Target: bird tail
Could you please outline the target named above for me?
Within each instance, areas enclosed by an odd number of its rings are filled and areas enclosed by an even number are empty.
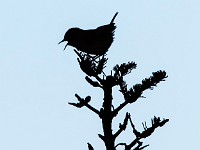
[[[111,25],[113,23],[118,13],[119,12],[116,12],[112,19],[110,23]]]

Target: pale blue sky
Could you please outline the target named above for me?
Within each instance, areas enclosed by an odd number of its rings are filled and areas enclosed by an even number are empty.
[[[162,82],[152,91],[147,91],[143,94],[148,98],[141,99],[134,104],[127,107],[115,121],[114,129],[118,128],[118,123],[123,120],[126,110],[131,113],[134,121],[139,129],[142,129],[142,122],[146,121],[150,124],[150,120],[154,115],[162,117],[169,118],[170,122],[166,124],[163,128],[159,128],[152,136],[145,140],[145,144],[151,144],[146,150],[160,150],[179,149],[183,150],[194,149],[198,149],[200,131],[199,86],[200,82],[199,80],[200,72],[199,68],[200,44],[200,1],[196,0],[125,0],[121,1],[67,0],[38,0],[30,1],[20,0],[16,1],[12,0],[1,2],[0,11],[0,111],[0,149],[7,150],[65,150],[69,149],[78,150],[87,150],[87,142],[91,142],[96,150],[105,149],[102,141],[98,138],[97,134],[102,132],[101,123],[97,116],[85,108],[78,109],[68,105],[67,102],[75,102],[74,94],[77,93],[81,96],[91,95],[93,105],[100,109],[102,101],[102,91],[99,89],[94,89],[84,81],[85,74],[80,71],[73,48],[69,47],[63,52],[64,44],[59,45],[57,44],[62,38],[67,29],[76,26],[85,29],[92,28],[109,23],[116,11],[120,12],[115,21],[117,26],[115,40],[108,53],[109,60],[107,65],[106,72],[110,74],[110,70],[116,64],[130,61],[134,61],[138,64],[138,68],[128,75],[126,79],[130,86],[136,83],[140,83],[143,78],[150,76],[152,72],[159,70],[166,70],[169,76],[166,82]],[[115,88],[114,95],[116,106],[123,100],[117,88]],[[119,139],[125,141],[130,141],[132,136],[130,127],[127,132]]]

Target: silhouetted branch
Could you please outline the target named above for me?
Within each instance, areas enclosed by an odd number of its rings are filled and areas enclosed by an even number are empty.
[[[164,79],[168,77],[165,71],[160,71],[162,70],[155,72],[151,73],[154,75],[147,78],[146,77],[143,81],[142,79],[142,84],[137,84],[132,87],[134,88],[130,88],[127,92],[127,87],[126,82],[121,79],[121,91],[124,96],[125,101],[117,107],[114,111],[114,115],[116,116],[120,110],[124,107],[129,103],[131,103],[135,102],[138,98],[142,97],[142,94],[145,90],[150,89],[152,90],[154,85],[155,87],[159,82],[164,81],[165,81]]]
[[[140,139],[138,138],[137,138],[130,143],[130,144],[126,146],[125,150],[131,150],[131,148],[132,148],[138,143]]]
[[[170,120],[168,119],[163,119],[161,122],[160,117],[155,117],[155,115],[153,119],[151,119],[151,122],[152,126],[148,128],[146,124],[146,122],[141,124],[143,124],[144,131],[141,133],[140,134],[140,138],[145,138],[149,136],[153,133],[156,128],[161,127]]]
[[[124,81],[122,77],[119,79],[118,78],[118,83],[120,87],[120,90],[119,90],[124,96],[127,92],[127,86],[126,81]]]
[[[101,138],[104,142],[105,138],[103,135],[99,134],[98,133],[99,138]]]
[[[141,96],[143,92],[144,91],[148,89],[152,90],[153,88],[153,86],[155,86],[161,81],[165,81],[164,79],[168,77],[169,76],[167,76],[165,71],[159,71],[155,72],[152,72],[153,76],[148,77],[150,78],[144,78],[146,79],[142,80],[142,84],[137,84],[132,87],[134,88],[130,88],[126,93],[123,93],[124,95],[125,100],[129,102],[129,103],[133,103],[134,102],[140,97],[141,97]]]
[[[114,138],[115,138],[121,134],[123,130],[124,131],[125,130],[128,122],[128,120],[130,116],[129,112],[128,114],[127,112],[123,123],[124,124],[119,124],[119,130],[114,134]]]
[[[138,146],[132,150],[141,150],[147,147],[147,146],[149,146],[149,145],[142,146],[143,143],[139,141],[137,142]],[[141,146],[142,146],[142,147]]]
[[[119,143],[114,147],[116,148],[117,146],[121,146],[120,145],[125,147],[125,150],[130,150],[134,147],[135,147],[134,150],[141,150],[148,146],[150,145],[148,145],[142,146],[143,143],[139,140],[145,137],[142,137],[140,132],[136,130],[136,129],[131,119],[131,115],[128,113],[127,113],[125,118],[124,121],[123,125],[120,125],[120,129],[114,134],[114,137],[117,137],[124,129],[125,131],[126,125],[127,127],[128,119],[130,121],[132,129],[133,129],[133,133],[134,133],[136,137],[137,138],[133,140],[130,144],[124,143]],[[150,130],[146,128],[148,127],[145,127],[145,130]],[[153,119],[157,121],[154,122],[158,122],[157,119]]]
[[[91,99],[90,95],[89,97],[88,95],[85,99],[81,98],[78,94],[75,94],[76,98],[78,99],[79,103],[69,103],[69,104],[74,106],[80,108],[86,105],[87,104],[88,104]]]
[[[94,150],[93,146],[89,143],[87,143],[88,145],[88,149],[90,150]]]
[[[104,87],[110,87],[111,88],[117,85],[117,81],[115,79],[112,75],[110,75],[105,77],[107,78],[103,80],[102,79],[101,83],[103,86]]]
[[[126,143],[119,143],[114,147],[117,148],[119,146],[125,146],[126,148]]]
[[[131,69],[135,69],[137,66],[137,64],[136,63],[132,61],[133,62],[130,62],[126,63],[128,64],[124,63],[119,66],[120,65],[116,65],[113,69],[115,72],[114,77],[120,78],[118,77],[125,76],[127,74],[128,74],[133,70]]]
[[[140,142],[140,139],[145,138],[149,136],[154,132],[157,127],[161,127],[162,126],[167,122],[170,120],[168,119],[163,119],[161,122],[160,117],[155,117],[152,119],[151,120],[152,126],[148,128],[146,124],[146,122],[141,124],[143,124],[144,131],[143,132],[139,132],[135,127],[131,119],[131,117],[129,117],[129,120],[131,124],[132,130],[133,128],[133,133],[135,134],[136,138],[137,139],[133,140],[130,144],[127,145],[126,143],[126,147],[125,150],[129,150],[137,144],[139,145],[134,149],[137,150],[141,150],[150,145],[146,145],[142,147],[140,146],[142,146],[142,142]]]
[[[155,115],[153,119],[151,119],[152,126],[148,128],[145,121],[145,123],[142,123],[144,130],[141,134],[139,131],[136,130],[136,129],[131,119],[132,118],[129,118],[133,131],[133,132],[137,138],[145,138],[151,135],[157,127],[162,127],[163,125],[169,121],[169,119],[163,119],[161,122],[160,117],[155,117]]]
[[[141,150],[147,147],[148,146],[150,145],[148,145],[142,146],[143,143],[138,140],[140,139],[135,139],[132,143],[128,145],[125,143],[119,143],[114,147],[116,148],[118,146],[124,146],[125,147],[124,150],[132,150],[132,148],[137,144],[138,144],[133,150]]]
[[[76,51],[78,50],[73,50],[75,51],[75,53],[80,57],[76,59],[78,60],[81,70],[87,74],[89,76],[93,76],[95,77],[102,73],[103,73],[103,69],[104,69],[107,62],[107,58],[105,58],[104,54],[101,58],[100,56],[96,58],[89,55],[90,54],[86,54],[84,53]]]
[[[128,103],[129,102],[125,101],[117,107],[113,112],[113,116],[116,117],[120,110],[125,107]]]
[[[140,137],[140,134],[142,134],[138,131],[136,129],[132,121],[131,117],[129,117],[129,119],[131,126],[133,130],[133,134],[134,133],[136,137]]]
[[[142,150],[150,145],[148,144],[139,148],[138,149],[138,150]],[[137,150],[136,148],[135,150]]]
[[[96,70],[97,74],[101,74],[103,71],[103,69],[107,66],[105,66],[107,62],[108,58],[107,57],[106,59],[104,54],[100,60],[100,57],[98,62],[97,60],[97,65]],[[95,59],[95,61],[96,61],[96,60]]]
[[[116,65],[113,69],[115,73],[114,72],[114,77],[117,82],[117,83],[120,87],[120,91],[123,93],[126,93],[127,91],[127,85],[125,81],[123,80],[123,76],[127,75],[128,74],[133,70],[131,69],[135,69],[137,66],[137,64],[136,63],[132,61],[133,62],[124,63],[119,66],[120,65]]]
[[[91,98],[92,97],[88,96],[84,99],[79,96],[78,94],[75,94],[76,98],[78,99],[79,103],[69,103],[71,102],[67,103],[78,108],[80,108],[84,106],[86,106],[86,107],[100,116],[100,112],[96,109],[90,105],[88,104],[91,99]]]
[[[96,76],[97,75],[94,68],[95,68],[95,64],[91,61],[91,58],[87,57],[82,57],[81,59],[77,59],[79,63],[81,70],[84,72],[89,76]]]
[[[103,78],[102,80],[99,76],[95,76],[95,77],[99,82],[101,85],[103,81]]]
[[[93,86],[94,87],[98,87],[102,88],[102,85],[99,84],[101,83],[94,81],[87,76],[85,78],[87,82]]]

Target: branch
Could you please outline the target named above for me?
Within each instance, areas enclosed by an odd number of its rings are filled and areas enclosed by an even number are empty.
[[[105,58],[105,54],[106,55],[105,53],[101,58],[100,57],[98,61],[94,60],[98,63],[97,64],[96,70],[97,74],[101,74],[103,71],[103,69],[107,66],[105,66],[107,62],[108,58]]]
[[[123,93],[125,93],[127,90],[127,85],[125,81],[123,79],[124,76],[128,74],[134,69],[138,66],[137,65],[136,63],[132,61],[133,62],[124,63],[119,66],[120,65],[117,65],[113,68],[114,72],[115,72],[113,77],[114,77],[120,87],[120,91]]]
[[[125,146],[125,150],[127,145],[125,144],[127,143],[119,143],[114,147],[117,148],[117,146]]]
[[[74,50],[76,54],[77,54],[79,58],[76,59],[78,60],[81,70],[87,74],[89,76],[93,76],[95,77],[102,73],[103,73],[103,69],[104,69],[108,59],[104,57],[106,56],[104,54],[101,58],[100,56],[98,57],[94,57],[88,54],[87,54],[80,52],[76,51],[78,50]]]
[[[142,134],[138,131],[136,129],[132,121],[131,117],[129,117],[129,119],[131,126],[133,130],[133,134],[134,133],[136,137],[140,137],[140,134]]]
[[[142,123],[144,130],[142,133],[138,132],[135,128],[130,118],[131,125],[133,129],[133,133],[135,134],[137,138],[145,138],[149,136],[154,132],[156,128],[161,127],[170,120],[168,119],[163,119],[161,122],[160,117],[155,117],[155,115],[153,119],[152,120],[151,118],[152,126],[148,128],[145,121],[145,123]]]
[[[104,141],[105,141],[105,137],[103,135],[99,134],[98,133],[99,138]]]
[[[99,76],[95,76],[95,77],[100,83],[101,85],[103,81],[104,80],[99,77]]]
[[[132,103],[134,102],[140,97],[141,97],[143,92],[148,89],[153,90],[154,85],[155,86],[157,86],[158,83],[162,81],[166,81],[164,79],[168,77],[169,76],[167,76],[165,71],[160,71],[162,70],[155,72],[151,73],[154,75],[149,77],[150,78],[144,78],[146,79],[142,80],[142,84],[137,84],[132,87],[134,88],[130,88],[128,92],[123,93],[126,101],[130,102],[128,103]]]
[[[133,132],[137,138],[145,138],[149,136],[153,133],[156,128],[161,127],[170,120],[168,119],[163,119],[161,122],[160,117],[155,117],[155,115],[153,119],[151,119],[152,126],[148,128],[146,124],[146,122],[142,123],[144,130],[141,134],[139,131],[137,131],[131,119],[131,117],[129,117],[129,120],[131,124],[133,131]]]
[[[147,147],[147,146],[149,146],[149,145],[142,146],[143,142],[138,141],[138,146],[132,150],[141,150]],[[142,147],[141,146],[142,146]]]
[[[132,141],[129,145],[126,145],[127,150],[129,150],[133,147],[138,143],[138,146],[133,150],[141,150],[150,145],[146,145],[142,147],[140,146],[142,146],[142,142],[140,142],[140,139],[145,138],[149,136],[154,132],[157,127],[162,127],[165,123],[169,121],[169,119],[163,119],[161,122],[160,117],[155,117],[155,115],[153,119],[151,119],[152,126],[148,128],[146,124],[146,122],[141,124],[143,124],[144,131],[143,132],[139,132],[135,127],[131,119],[131,117],[129,117],[129,120],[131,124],[132,130],[133,128],[133,131],[134,135],[135,133],[136,139]]]
[[[87,143],[88,145],[88,149],[90,150],[94,150],[93,146],[89,143]]]
[[[126,143],[120,143],[115,146],[115,148],[120,145],[125,146],[125,150],[131,150],[137,143],[138,145],[133,149],[136,150],[141,150],[148,146],[150,145],[148,145],[142,146],[143,143],[140,141],[141,137],[141,135],[140,137],[141,133],[137,131],[131,119],[131,115],[128,113],[127,113],[125,118],[124,121],[123,125],[121,125],[121,128],[115,133],[114,137],[116,137],[116,135],[119,135],[124,129],[125,131],[126,125],[127,127],[128,120],[129,120],[133,129],[133,133],[135,134],[136,138],[137,139],[134,139],[131,143],[127,145]]]
[[[132,150],[141,150],[150,145],[149,145],[142,146],[143,143],[141,142],[140,141],[136,142],[139,145]],[[122,145],[121,146],[124,146],[125,147],[125,150],[131,150],[132,147],[129,146],[126,143],[120,143],[116,145],[115,148],[118,146]],[[141,146],[142,146],[142,147]]]
[[[123,124],[119,124],[119,130],[114,134],[114,138],[118,138],[116,137],[119,136],[122,132],[123,131],[126,129],[129,117],[130,117],[130,115],[127,111]]]
[[[146,90],[149,89],[153,90],[154,85],[155,86],[157,86],[158,83],[162,81],[165,81],[165,78],[169,77],[167,76],[165,71],[160,71],[162,70],[155,72],[151,73],[154,74],[148,78],[144,78],[146,79],[142,80],[142,84],[137,84],[132,87],[134,88],[129,88],[131,89],[127,90],[127,85],[125,81],[123,81],[123,78],[120,78],[120,82],[119,83],[121,90],[120,90],[124,96],[125,102],[124,102],[117,107],[114,111],[114,116],[116,116],[120,110],[124,107],[129,103],[131,103],[135,102],[138,98],[142,97],[142,93]]]
[[[121,64],[120,66],[118,65],[116,65],[113,69],[115,72],[114,76],[120,78],[118,77],[124,76],[128,74],[134,69],[138,66],[137,65],[135,62],[131,61],[131,62]]]
[[[85,99],[81,98],[78,94],[75,94],[75,95],[79,102],[77,103],[69,103],[71,102],[67,103],[78,108],[80,108],[84,106],[86,106],[86,107],[100,116],[100,112],[96,109],[90,105],[88,104],[91,99],[90,95],[89,97],[88,95]]]
[[[127,105],[128,103],[129,102],[125,101],[117,107],[113,112],[113,116],[116,117],[119,111]]]
[[[155,115],[153,119],[151,119],[152,126],[148,128],[145,121],[145,123],[143,123],[143,126],[144,130],[140,135],[141,138],[145,138],[149,136],[153,133],[156,128],[161,127],[170,120],[168,119],[163,119],[161,122],[160,117],[155,117]]]
[[[102,88],[102,85],[99,84],[101,83],[94,81],[87,76],[85,78],[87,82],[93,86],[94,87],[98,87]]]

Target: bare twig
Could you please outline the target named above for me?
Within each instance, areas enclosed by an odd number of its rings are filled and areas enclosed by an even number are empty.
[[[76,94],[75,95],[77,98],[79,102],[77,103],[69,103],[71,102],[67,103],[78,108],[80,108],[84,106],[86,106],[86,107],[100,116],[100,112],[96,109],[90,105],[88,104],[91,99],[91,98],[92,97],[88,96],[84,99],[79,96],[80,95]]]
[[[114,138],[117,138],[122,132],[123,131],[126,129],[129,117],[130,117],[130,114],[128,113],[127,112],[123,123],[124,124],[120,124],[119,126],[119,130],[114,134]]]
[[[94,81],[87,76],[85,78],[87,82],[93,86],[94,87],[98,87],[102,88],[102,84],[101,86],[100,83],[96,81]]]
[[[90,150],[94,150],[93,146],[89,143],[87,143],[88,145],[88,149]]]

